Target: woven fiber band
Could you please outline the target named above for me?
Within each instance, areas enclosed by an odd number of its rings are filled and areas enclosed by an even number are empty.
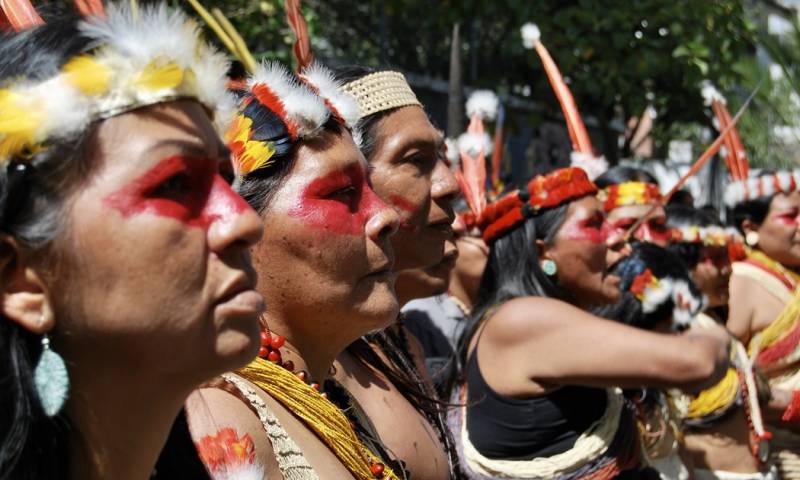
[[[361,119],[375,113],[405,106],[422,106],[403,75],[394,71],[384,71],[371,74],[342,86],[341,90],[355,97],[360,109]]]

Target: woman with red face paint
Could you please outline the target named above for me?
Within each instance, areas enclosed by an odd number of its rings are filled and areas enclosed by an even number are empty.
[[[615,302],[620,298],[620,278],[608,272],[606,260],[606,218],[595,187],[582,169],[568,168],[532,179],[525,187],[487,206],[478,221],[491,251],[481,285],[481,293],[459,351],[461,370],[452,378],[457,387],[453,398],[466,405],[455,413],[453,430],[460,445],[462,465],[470,478],[647,478],[655,472],[643,471],[639,439],[633,417],[616,387],[629,388],[648,386],[698,390],[717,381],[727,366],[727,347],[721,335],[691,331],[681,335],[656,334],[599,318],[587,312],[590,308]]]
[[[190,425],[200,455],[210,470],[223,478],[231,478],[229,460],[218,455],[219,447],[241,448],[242,458],[237,461],[269,478],[402,478],[402,468],[379,442],[363,443],[359,438],[369,438],[370,419],[351,405],[349,395],[330,379],[334,359],[351,343],[366,333],[385,327],[396,318],[398,307],[394,291],[393,254],[389,239],[398,225],[397,213],[377,197],[368,182],[366,162],[354,142],[350,128],[357,106],[349,96],[337,92],[330,74],[320,66],[311,66],[298,78],[276,64],[259,65],[241,93],[238,110],[226,136],[238,169],[237,189],[260,214],[267,228],[263,238],[251,251],[257,273],[264,282],[258,286],[268,305],[262,324],[262,348],[256,361],[234,374],[228,374],[190,399]]]
[[[0,259],[2,266],[0,336],[0,479],[76,478],[153,478],[153,467],[188,394],[203,382],[223,372],[245,365],[259,349],[258,317],[263,308],[263,297],[254,290],[255,276],[245,251],[260,238],[262,228],[257,215],[229,186],[232,169],[227,151],[212,123],[228,101],[224,83],[228,62],[197,37],[197,26],[178,12],[169,13],[165,7],[141,7],[136,16],[124,9],[111,8],[106,12],[94,1],[91,18],[81,19],[73,14],[51,18],[45,25],[27,2],[3,1],[2,10],[19,33],[3,35],[0,46]],[[164,452],[166,463],[175,462],[174,452]]]
[[[341,90],[353,94],[359,103],[362,116],[358,124],[362,137],[361,149],[370,165],[370,180],[377,194],[397,211],[400,217],[400,229],[391,241],[397,256],[395,267],[397,271],[431,267],[442,261],[445,242],[452,239],[452,222],[454,218],[451,203],[459,189],[444,157],[444,139],[440,131],[433,127],[421,105],[401,73],[389,71],[375,71],[360,67],[348,67],[339,71],[338,77],[344,84]],[[337,363],[338,378],[372,420],[380,440],[403,461],[414,478],[445,479],[458,475],[455,467],[456,455],[446,428],[443,409],[429,380],[421,358],[410,353],[421,349],[414,338],[399,323],[392,328],[373,334],[353,344]],[[398,284],[398,294],[411,290]],[[412,298],[399,298],[401,306]]]
[[[670,233],[666,223],[666,214],[662,202],[659,185],[655,178],[645,171],[629,167],[617,166],[600,175],[595,181],[600,190],[599,197],[607,214],[610,228],[610,245],[619,244],[619,240],[626,238],[653,243],[665,248],[670,242]],[[630,231],[635,227],[635,231]]]
[[[769,479],[777,477],[768,461],[769,437],[764,430],[762,415],[768,413],[769,403],[759,401],[764,392],[750,391],[761,386],[755,382],[754,370],[744,348],[738,340],[733,337],[732,365],[722,381],[697,395],[677,402],[686,405],[684,416],[684,441],[693,463],[698,478],[716,478]],[[729,250],[730,234],[724,230],[720,221],[710,212],[679,205],[668,207],[668,223],[672,231],[673,240],[669,249],[680,257],[689,269],[692,277],[707,299],[706,309],[694,319],[701,327],[722,324],[727,320],[728,284],[731,272]]]
[[[800,230],[797,223],[800,218],[800,174],[796,171],[780,171],[775,173],[764,172],[760,176],[732,182],[726,190],[725,199],[733,224],[743,233],[747,247],[745,260],[734,263],[730,284],[730,312],[727,326],[748,347],[751,354],[756,356],[756,364],[768,375],[773,393],[784,392],[788,406],[781,416],[770,421],[774,436],[772,444],[781,475],[785,478],[800,478],[800,435],[788,431],[797,429],[800,413],[800,369],[797,336],[800,331],[800,322],[793,315],[781,315],[797,294],[800,277]]]

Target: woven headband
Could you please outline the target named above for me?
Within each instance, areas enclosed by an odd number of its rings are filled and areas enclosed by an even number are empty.
[[[406,80],[403,74],[395,71],[383,71],[370,74],[342,86],[341,90],[353,96],[358,104],[361,118],[383,111],[406,106],[422,106]]]
[[[575,199],[596,194],[598,190],[596,186],[588,177],[584,170],[576,167],[570,167],[554,171],[549,174],[535,177],[522,189],[515,191],[495,202],[487,205],[477,223],[483,234],[484,240],[489,243],[510,231],[527,219],[535,215],[542,209],[552,208]]]

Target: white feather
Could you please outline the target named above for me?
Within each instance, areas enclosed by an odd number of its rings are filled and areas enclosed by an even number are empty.
[[[701,83],[701,94],[704,100],[704,104],[707,106],[711,106],[712,102],[716,100],[723,104],[726,104],[726,100],[719,91],[713,85],[710,81],[706,80]]]
[[[534,48],[535,44],[540,41],[541,33],[537,25],[533,23],[525,23],[521,28],[521,34],[523,42],[523,46],[528,49]]]
[[[733,181],[727,185],[724,195],[725,204],[730,208],[734,207],[738,204],[745,200],[746,183],[743,181]]]
[[[446,155],[452,166],[457,166],[460,162],[460,157],[459,148],[456,140],[449,138],[445,138],[446,150]]]
[[[668,278],[659,279],[657,286],[646,286],[642,302],[642,309],[644,313],[651,313],[657,310],[660,305],[668,299],[672,291],[672,280]]]
[[[587,174],[592,181],[607,171],[609,167],[608,163],[604,156],[595,157],[596,156],[574,151],[570,153],[571,166],[582,168]]]
[[[464,133],[459,136],[457,143],[459,152],[466,154],[472,157],[476,157],[482,152],[487,156],[491,154],[493,147],[493,143],[488,134],[484,133],[482,135],[469,133]]]
[[[472,118],[475,114],[482,120],[493,121],[496,119],[499,107],[499,99],[493,91],[489,90],[475,90],[469,97],[466,103],[466,109],[467,117]]]
[[[302,72],[302,76],[318,90],[320,95],[328,101],[342,118],[348,127],[352,129],[357,123],[360,118],[360,113],[358,105],[353,96],[341,90],[342,83],[335,79],[331,71],[319,63],[315,62]]]
[[[312,92],[308,87],[291,78],[287,68],[276,62],[268,62],[259,65],[253,75],[248,81],[251,88],[256,84],[263,84],[269,87],[280,100],[286,112],[286,120],[294,124],[297,128],[298,137],[307,138],[315,136],[328,119],[330,112],[321,97]]]
[[[266,473],[264,467],[257,463],[253,464],[242,464],[230,467],[221,467],[211,472],[211,476],[213,480],[263,480]]]
[[[787,171],[780,171],[776,174],[778,181],[779,185],[782,192],[787,192],[790,190],[792,178],[791,172]]]

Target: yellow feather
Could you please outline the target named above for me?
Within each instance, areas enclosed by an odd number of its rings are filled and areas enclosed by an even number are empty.
[[[27,148],[33,147],[35,143],[35,134],[42,121],[42,114],[34,110],[21,107],[19,103],[19,95],[9,90],[0,90],[0,158],[15,156]]]
[[[246,175],[254,171],[267,166],[272,163],[272,158],[275,153],[275,150],[270,142],[254,140],[250,139],[252,120],[246,116],[238,115],[234,119],[231,126],[227,131],[225,137],[226,142],[234,153],[236,163],[239,175]]]
[[[109,88],[111,76],[111,72],[108,67],[98,62],[89,55],[81,55],[69,61],[63,68],[66,81],[78,89],[86,95],[98,95],[106,92]]]
[[[139,88],[152,91],[157,91],[177,88],[183,82],[184,76],[184,70],[176,64],[172,62],[162,64],[154,60],[148,64],[135,81],[135,85]]]

